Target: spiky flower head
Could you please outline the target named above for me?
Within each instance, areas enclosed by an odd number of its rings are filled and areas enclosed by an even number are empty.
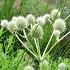
[[[32,14],[28,14],[26,18],[29,24],[35,24],[35,18]]]
[[[59,35],[60,37],[60,31],[58,30],[54,30],[54,34],[53,32],[54,36],[58,37]]]
[[[25,65],[24,70],[33,70],[35,69],[31,66],[26,66]]]
[[[44,60],[43,63],[43,65],[47,65],[46,66],[50,63],[46,60]]]
[[[61,14],[59,10],[57,9],[53,9],[51,13],[51,19],[54,20],[55,18],[59,18]]]
[[[1,26],[5,28],[8,26],[8,20],[2,20],[1,22]]]
[[[13,21],[17,22],[18,18],[19,17],[14,16],[13,18],[12,16],[12,21]]]
[[[55,30],[59,30],[60,32],[64,32],[66,28],[66,24],[64,20],[60,18],[61,19],[56,19],[53,25]]]
[[[19,15],[17,22],[16,27],[17,25],[18,30],[23,30],[25,27],[26,29],[28,24],[27,21],[24,17],[20,16]]]
[[[61,70],[66,70],[66,66],[65,63],[61,63],[58,65],[58,69]]]
[[[43,35],[43,30],[41,26],[37,24],[35,24],[32,29],[31,32],[33,37],[40,39],[42,39]]]
[[[16,22],[14,21],[9,21],[9,23],[7,29],[8,29],[13,32],[17,31]]]
[[[45,24],[45,19],[40,16],[41,17],[38,17],[36,21],[37,23],[38,24],[42,26]]]
[[[45,15],[41,17],[43,18],[46,23],[49,18],[50,20],[50,15],[49,14],[45,14]]]

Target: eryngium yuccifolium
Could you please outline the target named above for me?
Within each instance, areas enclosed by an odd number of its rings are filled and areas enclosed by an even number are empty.
[[[66,65],[64,63],[60,63],[58,66],[58,69],[61,70],[66,70]]]
[[[38,17],[36,21],[37,23],[38,24],[42,26],[44,26],[45,22],[45,19],[40,16],[41,17]]]
[[[59,18],[61,13],[60,12],[58,9],[53,9],[51,13],[51,19],[54,20],[55,18]]]
[[[43,20],[44,18],[45,24],[49,18],[50,20],[50,15],[49,14],[44,14],[46,15],[42,16]]]
[[[32,29],[31,32],[33,37],[35,38],[42,39],[43,35],[43,30],[41,26],[37,24],[35,24]]]
[[[57,37],[60,36],[60,31],[58,30],[54,30],[53,34],[55,34],[53,35]]]
[[[35,18],[32,14],[28,14],[26,18],[29,24],[35,24]]]
[[[23,30],[25,27],[26,29],[28,24],[27,21],[24,17],[20,16],[19,15],[17,22],[17,24],[16,25],[18,30]]]
[[[19,17],[14,16],[13,18],[12,16],[12,21],[13,21],[17,22],[18,18]]]
[[[61,19],[56,19],[53,25],[55,30],[59,30],[60,32],[64,32],[66,28],[66,24],[64,20],[60,18]]]
[[[43,65],[47,65],[46,66],[50,63],[46,60],[44,60],[43,63]]]
[[[14,21],[10,21],[7,28],[8,29],[13,32],[17,31],[16,22]]]
[[[24,70],[33,70],[35,69],[31,66],[26,66],[25,65]]]
[[[1,22],[1,26],[5,28],[8,26],[8,20],[2,20]]]

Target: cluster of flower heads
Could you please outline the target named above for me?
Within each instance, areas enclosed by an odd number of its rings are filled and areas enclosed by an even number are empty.
[[[50,21],[53,22],[50,20],[54,20],[55,19],[55,21],[53,23],[54,32],[54,36],[58,37],[59,35],[60,37],[60,33],[64,32],[66,28],[66,24],[64,20],[60,18],[60,14],[61,14],[59,10],[57,9],[53,9],[55,10],[52,10],[51,14],[46,14],[37,18],[34,18],[36,17],[31,14],[28,14],[26,17],[22,16],[14,17],[10,20],[12,21],[5,20],[2,20],[1,22],[1,26],[6,28],[13,32],[15,32],[19,30],[24,30],[24,29],[29,27],[30,25],[31,27],[31,31],[33,36],[38,38],[42,38],[43,34],[43,26],[48,22],[46,21]],[[56,19],[54,18],[56,17]]]

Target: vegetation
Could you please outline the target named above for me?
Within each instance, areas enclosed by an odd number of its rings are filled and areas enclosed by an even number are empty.
[[[25,36],[25,33],[22,31],[18,31],[21,29],[22,30],[20,26],[20,28],[15,34],[15,32],[11,33],[10,30],[1,26],[0,27],[0,70],[27,70],[25,69],[30,70],[28,69],[37,70],[70,70],[70,33],[69,35],[70,27],[70,15],[69,4],[69,0],[59,0],[57,4],[57,5],[52,4],[52,1],[50,0],[20,0],[20,2],[19,0],[3,0],[1,5],[0,6],[0,18],[1,22],[5,19],[9,21],[13,19],[10,19],[14,16],[18,17],[23,16],[27,18],[28,13],[29,14],[33,14],[35,18],[36,19],[39,17],[49,13],[50,15],[54,7],[54,9],[58,9],[58,13],[57,13],[55,18],[53,20],[52,18],[46,22],[44,26],[42,26],[43,30],[43,36],[41,35],[36,35],[34,34],[38,32],[33,31],[36,30],[36,29],[33,28],[35,27],[39,30],[39,25],[38,28],[36,24],[34,27],[34,24],[32,25],[33,29],[35,30],[32,30],[31,25],[27,28],[29,29],[25,29],[26,35],[27,33],[28,41],[27,38],[23,37],[23,40],[21,35]],[[56,23],[55,20],[58,20],[56,19],[61,17],[64,21],[65,20],[66,25],[65,25],[66,27],[65,28],[67,29],[56,31],[54,34],[53,31],[54,27],[57,30],[56,28],[51,25],[54,25]],[[51,40],[49,46],[48,44],[48,48],[45,50],[46,46],[47,45],[50,38],[52,34],[52,32],[54,35]],[[23,43],[28,47],[26,49],[23,45]],[[58,32],[58,35],[59,33],[60,38],[58,37],[56,37]],[[17,5],[16,2],[19,1],[18,7]],[[40,27],[40,29],[41,33],[38,34],[42,34],[42,31]],[[43,59],[40,58],[40,54],[43,58]],[[42,36],[42,39],[35,39],[37,38],[41,38]],[[19,38],[22,40],[22,42],[18,40],[20,39]],[[33,32],[32,36],[31,34],[30,36],[31,32]],[[57,43],[55,46],[54,44],[55,42]],[[41,55],[43,54],[45,55],[45,59],[44,56]],[[39,23],[36,20],[35,20],[35,22]],[[60,12],[61,12],[61,14],[57,14]],[[9,22],[10,24],[13,22]],[[60,31],[62,32],[60,35]],[[17,33],[18,36],[16,36]],[[31,49],[32,52],[30,52]],[[50,48],[53,47],[52,49]],[[11,29],[13,29],[12,27]],[[19,37],[18,39],[18,37],[19,35]],[[34,37],[34,41],[33,39]],[[31,46],[32,44],[32,48]],[[38,47],[39,45],[39,49]],[[45,53],[43,52],[45,51]],[[16,6],[16,9],[15,7]],[[51,23],[53,24],[50,24]],[[67,36],[64,36],[65,35]],[[54,48],[53,46],[54,45]],[[28,49],[29,47],[29,50]],[[66,69],[63,69],[64,68]]]

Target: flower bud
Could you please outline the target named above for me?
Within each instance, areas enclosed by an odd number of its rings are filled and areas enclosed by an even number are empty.
[[[1,26],[5,28],[8,26],[8,20],[2,20],[1,22]]]
[[[29,24],[35,24],[35,17],[31,14],[29,14],[29,16],[28,14],[26,18]]]
[[[13,18],[12,16],[12,21],[13,21],[17,22],[18,18],[19,17],[14,16]]]
[[[19,16],[17,22],[16,27],[17,25],[18,30],[23,30],[25,27],[26,29],[28,24],[25,18],[21,16]]]
[[[55,30],[59,30],[60,32],[64,32],[66,28],[66,24],[64,20],[60,18],[61,19],[56,19],[53,25]]]
[[[66,65],[64,63],[60,63],[58,66],[58,69],[61,70],[66,70]]]
[[[7,28],[11,31],[13,32],[17,31],[16,22],[14,21],[10,21]]]
[[[60,31],[58,30],[54,30],[54,34],[53,32],[54,36],[58,37],[59,35],[60,37]]]
[[[43,35],[43,30],[41,26],[37,24],[35,24],[32,29],[31,32],[33,37],[40,39],[42,39]]]
[[[59,18],[61,13],[60,12],[58,9],[53,9],[51,13],[51,19],[54,20],[55,18]]]
[[[35,69],[31,66],[26,66],[25,65],[24,70],[33,70]]]

